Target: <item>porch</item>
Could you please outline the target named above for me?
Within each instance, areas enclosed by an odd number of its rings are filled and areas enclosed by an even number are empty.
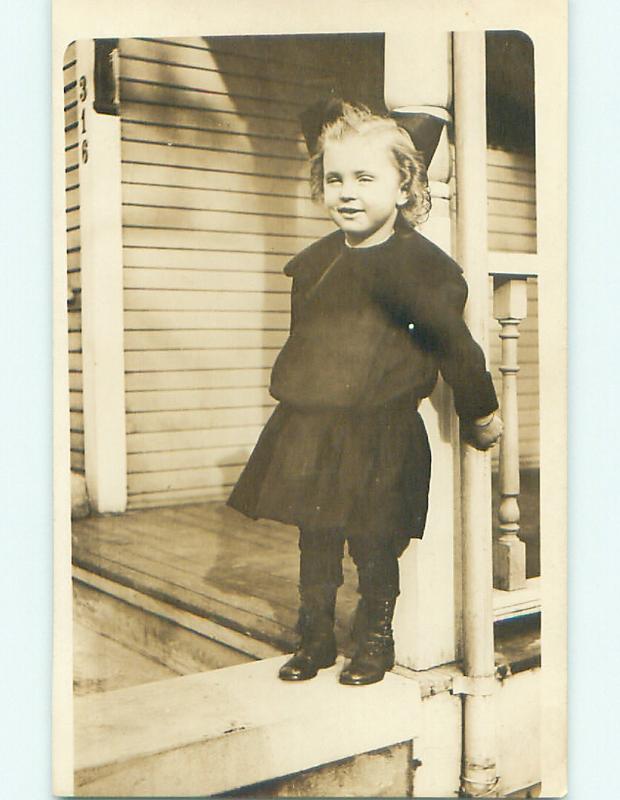
[[[232,692],[243,686],[242,673],[218,670],[261,660],[261,692],[268,696],[279,688],[274,676],[282,654],[294,649],[297,606],[297,530],[267,521],[252,522],[220,503],[199,503],[190,505],[135,511],[116,516],[93,516],[73,523],[75,688],[76,700],[76,794],[96,793],[99,779],[103,791],[121,787],[124,794],[138,794],[125,767],[120,767],[114,752],[143,758],[145,729],[137,738],[134,729],[141,716],[150,719],[156,699],[166,708],[192,702],[192,692],[221,696],[220,675],[230,674]],[[387,794],[439,795],[438,782],[458,788],[460,753],[460,700],[452,682],[461,675],[456,663],[416,672],[398,666],[384,683],[376,711],[379,719],[387,697],[412,692],[421,701],[404,720],[397,716],[393,722],[421,740],[405,745],[404,734],[383,730],[381,742],[393,741],[393,746],[374,751],[371,743],[359,744],[343,762],[308,770],[284,767],[280,775],[295,773],[295,777],[268,781],[259,791],[266,796],[313,793],[336,795],[345,771],[343,792],[366,794],[361,787],[371,785],[376,796]],[[510,697],[498,728],[507,741],[502,772],[507,790],[520,789],[538,780],[535,766],[514,746],[515,724],[525,726],[518,734],[537,738],[530,727],[537,714],[535,690],[540,659],[539,616],[525,613],[506,620],[499,597],[515,593],[496,592],[495,661],[500,696]],[[537,566],[537,474],[524,474],[522,502],[523,539],[528,543],[530,575]],[[341,652],[349,652],[348,623],[357,599],[354,567],[347,555],[344,566],[346,582],[339,593],[336,630]],[[353,695],[338,695],[336,676],[343,658],[323,679],[337,694],[318,692],[315,703],[335,703],[348,717]],[[166,786],[161,734],[157,734],[158,749],[147,766],[142,760],[139,775],[158,774],[159,786]],[[228,723],[222,717],[207,745],[210,760],[230,735]],[[275,702],[268,704],[275,716],[257,725],[253,735],[271,737],[282,725]],[[259,767],[246,778],[237,776],[237,787],[263,783]],[[526,721],[515,712],[515,698],[523,692]],[[97,720],[102,720],[115,736],[102,736]],[[210,784],[200,777],[196,787],[208,794]],[[176,678],[195,675],[196,687]],[[151,714],[140,715],[140,702],[151,708]],[[132,725],[127,725],[127,707],[132,707]],[[308,717],[296,713],[298,726]],[[187,736],[187,718],[179,729]],[[362,713],[373,715],[372,702]],[[232,754],[246,751],[231,745]],[[407,788],[415,775],[415,790]],[[88,748],[97,742],[96,755]]]

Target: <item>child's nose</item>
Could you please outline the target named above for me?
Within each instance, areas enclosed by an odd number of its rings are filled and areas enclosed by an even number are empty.
[[[341,199],[346,200],[354,199],[356,197],[355,184],[350,182],[344,182],[341,184],[340,195]]]

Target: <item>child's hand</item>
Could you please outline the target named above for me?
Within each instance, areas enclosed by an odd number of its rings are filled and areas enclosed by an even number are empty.
[[[492,447],[501,437],[503,430],[503,423],[498,413],[494,412],[484,417],[469,421],[464,427],[463,435],[467,442],[478,450],[485,451]]]

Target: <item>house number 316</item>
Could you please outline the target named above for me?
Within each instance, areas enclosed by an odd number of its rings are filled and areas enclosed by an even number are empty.
[[[82,108],[80,117],[81,121],[80,131],[81,141],[80,149],[82,162],[87,164],[88,160],[88,142],[85,137],[86,131],[86,109],[84,105]],[[79,99],[82,104],[87,99],[88,91],[87,80],[85,76],[81,76],[79,80]]]

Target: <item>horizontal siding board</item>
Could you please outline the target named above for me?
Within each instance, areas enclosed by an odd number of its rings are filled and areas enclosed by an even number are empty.
[[[169,166],[177,168],[215,168],[219,171],[237,173],[242,175],[270,177],[284,179],[290,182],[306,179],[308,172],[307,162],[303,160],[265,158],[242,152],[226,152],[215,149],[199,149],[171,144],[146,141],[139,141],[123,138],[121,144],[122,160],[127,161],[137,161]]]
[[[155,413],[127,413],[127,433],[163,432],[170,431],[202,431],[214,428],[237,427],[260,425],[264,424],[273,412],[273,406],[267,407],[235,408],[230,409],[175,411]]]
[[[80,213],[79,208],[66,212],[66,228],[72,228],[79,225],[80,219]]]
[[[84,404],[83,397],[81,389],[69,390],[69,408],[73,411],[84,411]]]
[[[124,246],[159,248],[228,250],[239,252],[260,252],[265,251],[292,256],[315,240],[313,236],[282,236],[267,234],[249,234],[242,231],[235,232],[212,230],[183,230],[124,226]]]
[[[536,204],[535,187],[531,186],[492,182],[488,182],[488,199],[490,203],[503,201],[517,205],[521,205],[531,208],[534,217]]]
[[[181,270],[124,268],[124,285],[126,289],[155,289],[221,291],[258,291],[287,293],[290,289],[291,281],[286,275],[279,273],[271,273],[204,270]]]
[[[197,87],[169,85],[169,79],[162,80],[157,83],[150,83],[142,79],[120,75],[120,88],[121,100],[126,102],[139,101],[147,94],[149,102],[161,105],[181,106],[187,108],[208,108],[209,112],[223,112],[235,115],[235,122],[240,109],[238,103],[242,101],[243,113],[249,117],[269,121],[267,128],[275,128],[274,122],[279,121],[278,128],[285,133],[297,133],[298,123],[294,111],[303,109],[303,104],[298,104],[287,113],[282,111],[284,104],[280,101],[257,98],[231,97],[221,94],[209,93]],[[253,124],[250,119],[247,125]]]
[[[128,57],[144,57],[182,63],[186,66],[205,67],[220,69],[227,73],[255,76],[259,65],[262,79],[282,83],[286,82],[287,73],[283,68],[282,63],[274,62],[261,58],[259,62],[253,58],[238,52],[223,51],[218,47],[215,39],[210,39],[208,45],[198,39],[175,39],[146,40],[142,39],[122,39],[119,43],[121,55]],[[322,75],[318,67],[304,66],[304,72],[318,77]],[[296,88],[300,88],[300,82],[295,82]]]
[[[68,309],[68,328],[69,332],[81,332],[81,310],[77,309],[76,310]]]
[[[490,234],[501,232],[502,233],[536,236],[536,219],[521,218],[512,216],[500,216],[493,213],[488,213],[488,226]]]
[[[219,369],[215,370],[127,373],[125,377],[125,387],[127,392],[140,392],[180,390],[191,389],[208,389],[264,387],[269,386],[270,372],[268,368],[261,369]]]
[[[329,220],[327,213],[321,205],[307,198],[297,197],[277,197],[273,195],[253,193],[251,191],[237,192],[226,189],[199,189],[150,184],[134,184],[126,182],[122,186],[124,204],[147,204],[224,212],[228,211],[259,215],[263,214],[297,216],[320,220]]]
[[[71,431],[83,433],[84,432],[83,415],[82,411],[70,411],[70,427]]]
[[[69,387],[71,391],[82,391],[83,389],[82,373],[69,373]]]
[[[201,249],[194,250],[178,248],[159,248],[155,249],[144,247],[124,247],[124,263],[126,268],[146,267],[170,269],[225,270],[256,272],[271,272],[280,273],[290,259],[291,255],[265,252],[229,252],[222,250],[211,249],[207,250]]]
[[[163,123],[173,123],[179,117],[183,124],[188,124],[203,128],[216,128],[223,131],[236,132],[246,131],[249,135],[265,137],[281,136],[288,141],[302,141],[298,120],[290,117],[283,118],[270,116],[266,114],[252,114],[246,113],[242,120],[234,108],[220,107],[201,95],[194,97],[170,96],[169,92],[163,91],[159,88],[142,84],[129,85],[124,87],[121,119],[153,119],[155,113]],[[154,113],[149,117],[149,108]]]
[[[152,473],[142,473],[132,475],[128,494],[134,494],[158,491],[168,491],[172,489],[178,490],[198,488],[218,488],[224,483],[230,484],[236,481],[244,466],[240,465],[218,467],[216,466],[202,469],[180,470]]]
[[[232,446],[252,446],[256,441],[262,429],[262,425],[238,425],[233,427],[178,431],[135,433],[130,434],[127,438],[127,450],[129,454],[134,455],[158,453],[165,456],[169,453],[197,449],[203,451],[213,448]]]
[[[73,332],[68,334],[69,352],[81,352],[81,332]]]
[[[162,84],[183,92],[200,92],[209,96],[209,100],[213,95],[220,96],[234,102],[238,109],[243,108],[248,104],[248,110],[259,110],[263,106],[271,111],[277,116],[291,116],[291,107],[304,109],[316,98],[316,90],[299,85],[291,86],[282,82],[257,78],[256,75],[222,72],[220,66],[212,59],[205,61],[202,67],[197,69],[195,65],[186,66],[172,60],[148,61],[123,53],[120,66],[122,79],[147,81],[151,84]],[[288,105],[282,104],[285,98]]]
[[[77,149],[73,149],[65,152],[65,172],[70,172],[76,169],[79,162],[79,153]]]
[[[64,110],[64,125],[65,129],[70,129],[77,128],[78,122],[78,106],[72,105]]]
[[[535,170],[535,162],[531,155],[492,148],[488,148],[487,153],[487,163],[491,165],[496,166],[512,168],[516,168],[528,171],[534,174]]]
[[[202,469],[209,464],[216,464],[220,467],[231,466],[237,466],[246,462],[249,456],[252,445],[251,441],[245,445],[237,445],[205,449],[195,449],[154,453],[129,454],[127,464],[129,474],[195,469]]]
[[[267,311],[237,311],[233,312],[223,311],[160,311],[147,310],[125,312],[125,331],[148,330],[236,329],[267,330],[288,330],[289,326],[290,316],[288,312]]]
[[[67,249],[72,250],[80,246],[81,242],[81,237],[80,230],[79,229],[75,230],[69,231],[66,234],[66,243]]]
[[[535,236],[530,236],[495,232],[489,232],[488,244],[490,251],[503,252],[513,252],[536,253],[537,248]]]
[[[259,387],[239,388],[194,389],[170,391],[150,391],[126,392],[126,407],[128,412],[182,410],[246,407],[253,406],[264,406],[273,402],[266,388]],[[81,392],[78,397],[81,403]]]
[[[179,146],[213,149],[229,152],[240,152],[249,154],[259,159],[266,158],[307,162],[307,151],[303,139],[296,137],[279,137],[273,134],[253,133],[244,128],[222,130],[220,126],[200,124],[201,120],[196,118],[195,112],[184,110],[174,116],[173,120],[157,120],[154,111],[157,107],[144,106],[150,113],[143,113],[138,117],[123,116],[121,129],[123,138],[129,140],[151,141]]]
[[[172,291],[166,290],[135,290],[129,289],[124,291],[125,305],[125,310],[181,310],[262,311],[266,310],[283,311],[289,311],[290,299],[286,293],[238,292],[223,291],[213,292]]]
[[[71,449],[77,451],[79,450],[84,451],[84,431],[72,431],[70,435]]]
[[[285,331],[239,330],[221,331],[217,330],[197,331],[180,331],[149,331],[127,332],[125,336],[125,352],[135,351],[146,352],[153,350],[161,351],[170,350],[175,352],[185,350],[229,349],[266,348],[281,348],[289,334]]]
[[[216,369],[238,369],[242,368],[259,369],[265,367],[271,368],[280,348],[262,349],[240,349],[161,351],[137,352],[129,351],[125,353],[125,366],[127,372],[158,371],[201,370]]]
[[[134,495],[128,494],[128,509],[151,508],[194,503],[221,500],[225,499],[230,493],[233,483],[215,487],[204,487],[196,489],[182,490],[171,490],[162,492],[144,493]]]
[[[505,184],[514,184],[532,186],[533,182],[533,172],[530,170],[489,165],[487,169],[487,176],[489,181]]]
[[[70,461],[71,459],[71,470],[75,472],[84,473],[85,467],[85,457],[83,452],[71,450]]]
[[[536,213],[535,204],[528,202],[523,202],[500,199],[489,199],[488,206],[488,210],[489,218],[496,217],[510,217],[518,219],[526,219],[535,221],[536,217]]]
[[[310,237],[314,239],[319,238],[334,229],[333,223],[325,218],[311,219],[289,215],[277,215],[272,213],[256,214],[240,211],[236,212],[205,209],[180,208],[152,205],[138,205],[124,204],[122,210],[123,225],[139,226],[143,225],[177,229],[243,232],[272,235],[282,235]]]
[[[208,165],[204,160],[199,164],[180,166],[174,163],[159,161],[146,161],[138,147],[130,155],[123,155],[123,181],[205,189],[270,194],[278,196],[310,198],[308,180],[296,180],[270,175],[249,173],[228,172],[212,161]]]

